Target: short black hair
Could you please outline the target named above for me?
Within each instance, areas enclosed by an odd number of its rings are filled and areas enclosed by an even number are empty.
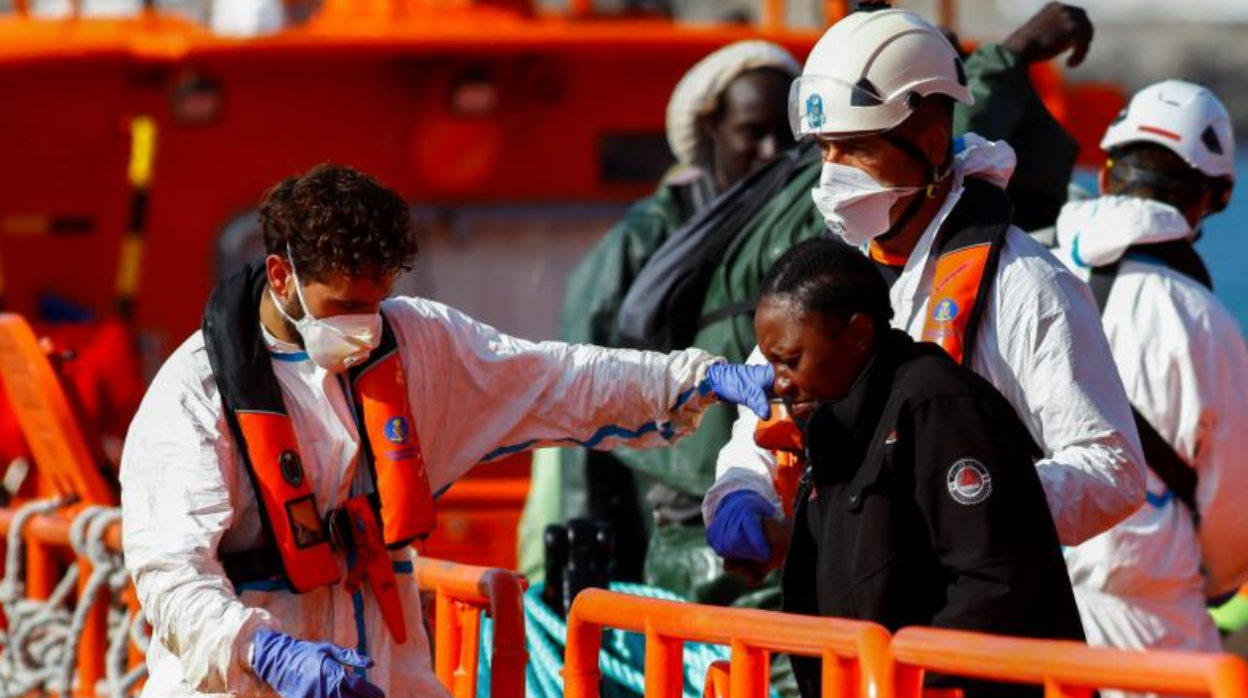
[[[858,250],[840,241],[825,237],[805,241],[796,245],[783,254],[770,269],[762,284],[760,298],[769,298],[791,303],[804,312],[817,312],[840,322],[847,322],[855,313],[867,313],[878,332],[887,329],[893,314],[888,287],[882,275],[868,258]]]
[[[1206,189],[1212,184],[1211,180],[1172,151],[1158,144],[1146,141],[1129,143],[1111,150],[1109,154],[1107,193],[1155,200],[1185,211],[1200,207]]]
[[[350,277],[369,276],[379,278],[410,269],[417,253],[417,244],[408,206],[401,197],[374,178],[349,167],[323,163],[303,174],[287,178],[268,191],[260,208],[260,222],[267,253],[290,258],[302,281],[324,281],[333,274],[341,273]]]

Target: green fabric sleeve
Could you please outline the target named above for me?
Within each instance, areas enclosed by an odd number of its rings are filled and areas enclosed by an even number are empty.
[[[1032,86],[1027,67],[1013,52],[999,44],[983,44],[966,61],[969,86],[975,101],[973,105],[956,105],[954,123],[955,133],[973,132],[991,140],[1007,140],[1016,152],[1019,162],[1008,189],[1015,206],[1015,223],[1026,232],[1053,226],[1066,196],[1080,147],[1051,114]]]
[[[559,327],[559,339],[568,342],[620,346],[617,318],[623,299],[640,270],[657,250],[683,222],[674,194],[670,187],[662,186],[654,195],[635,204],[620,222],[613,226],[573,270],[566,285]]]
[[[778,257],[796,243],[823,234],[827,227],[810,199],[810,190],[817,185],[821,169],[816,150],[809,161],[800,166],[793,180],[735,237],[710,280],[703,308],[703,316],[735,304],[751,304],[757,297],[763,276]],[[675,490],[699,497],[703,496],[713,482],[718,451],[727,443],[736,414],[735,409],[717,405],[708,410],[698,431],[667,449],[648,451],[621,449],[614,454],[632,468],[646,472],[656,480]],[[745,361],[755,346],[752,312],[743,312],[706,326],[696,336],[693,345],[737,363]]]
[[[956,104],[954,120],[955,133],[973,132],[991,140],[1010,139],[1027,113],[1033,93],[1026,67],[1015,53],[998,44],[982,44],[965,61],[970,90],[974,100],[974,105]]]

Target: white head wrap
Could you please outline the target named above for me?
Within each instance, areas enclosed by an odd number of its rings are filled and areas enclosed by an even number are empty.
[[[748,71],[760,68],[775,68],[795,78],[801,73],[801,67],[789,52],[777,45],[766,41],[752,40],[730,44],[706,56],[685,74],[676,87],[668,104],[666,115],[667,139],[672,152],[680,164],[690,164],[697,155],[698,133],[698,117],[713,112],[721,94],[733,80]]]

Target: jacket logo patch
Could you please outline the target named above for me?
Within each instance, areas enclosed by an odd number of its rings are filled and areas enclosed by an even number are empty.
[[[401,445],[406,443],[409,437],[410,432],[406,418],[396,416],[386,422],[385,429],[385,437],[392,443]]]
[[[987,500],[993,491],[992,478],[987,468],[977,460],[970,458],[965,458],[955,462],[948,472],[947,483],[949,494],[955,502],[967,506],[979,504]]]
[[[938,323],[946,323],[951,322],[958,316],[959,308],[956,302],[951,299],[944,299],[937,303],[933,312],[933,320]]]
[[[288,450],[279,455],[279,468],[283,478],[291,487],[298,488],[302,485],[304,478],[304,473],[300,458],[297,453],[292,450]]]

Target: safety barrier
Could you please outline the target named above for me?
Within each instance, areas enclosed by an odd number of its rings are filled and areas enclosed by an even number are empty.
[[[482,614],[486,612],[493,622],[489,664],[490,668],[490,695],[494,698],[522,698],[525,693],[525,674],[528,657],[525,644],[522,577],[504,570],[463,565],[426,558],[418,558],[413,565],[420,590],[435,593],[435,635],[434,639],[435,671],[439,679],[456,698],[476,698],[477,690]]]
[[[989,680],[1044,685],[1046,698],[1090,698],[1095,689],[1110,689],[1167,695],[1206,696],[1213,698],[1248,698],[1248,665],[1238,658],[1227,655],[1166,651],[1134,652],[1102,648],[1091,648],[1076,642],[1051,641],[994,636],[968,632],[912,627],[899,630],[892,640],[891,649],[897,672],[895,683],[898,698],[919,698],[924,671]]]
[[[564,686],[566,698],[599,698],[599,656],[603,626],[641,633],[645,635],[645,695],[649,698],[681,698],[683,681],[683,649],[686,641],[720,644],[732,648],[727,687],[733,698],[764,698],[768,693],[770,653],[779,652],[823,658],[823,695],[829,698],[856,697],[885,698],[893,695],[893,669],[888,648],[889,635],[880,625],[857,621],[799,616],[747,609],[723,608],[650,599],[590,588],[577,596],[568,618]],[[722,667],[712,668],[712,691],[717,680],[722,684]]]
[[[115,698],[133,695],[145,674],[143,658],[147,640],[137,602],[121,563],[120,510],[106,507],[63,507],[57,499],[28,503],[17,509],[0,509],[0,551],[5,553],[0,591],[0,605],[8,619],[7,627],[0,623],[0,698],[11,698],[39,692],[95,698],[103,695]],[[492,698],[520,698],[524,695],[527,654],[524,643],[523,582],[515,573],[421,558],[414,561],[414,573],[421,590],[435,594],[436,676],[458,698],[476,698],[482,615],[485,611],[493,621],[490,655],[490,685]],[[59,552],[69,546],[76,555],[67,566]]]

